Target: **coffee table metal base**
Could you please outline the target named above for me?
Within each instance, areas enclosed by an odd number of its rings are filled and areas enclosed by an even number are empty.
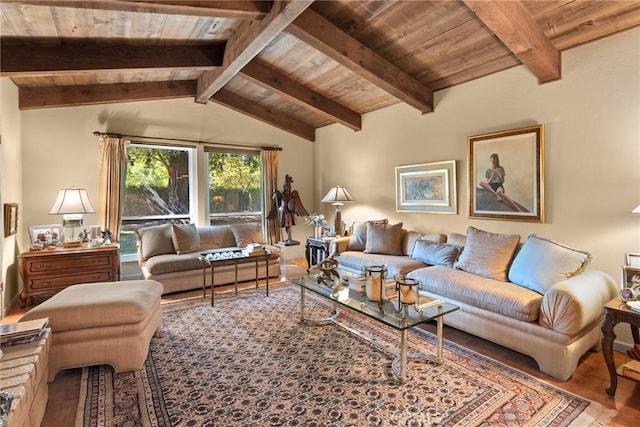
[[[407,377],[407,367],[409,359],[421,362],[432,363],[440,366],[443,362],[443,329],[442,316],[437,317],[437,330],[436,355],[418,352],[408,352],[408,329],[403,329],[400,333],[400,352],[396,356],[391,363],[392,372],[401,382],[405,382]],[[310,319],[305,317],[305,288],[301,286],[300,313],[300,322],[309,326],[317,326],[336,325],[346,329],[367,341],[371,345],[380,348],[379,344],[351,328],[339,324],[336,320],[340,313],[340,309],[336,306],[331,314],[327,317],[319,319]]]

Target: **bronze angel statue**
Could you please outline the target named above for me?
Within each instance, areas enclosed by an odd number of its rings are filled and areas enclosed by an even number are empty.
[[[278,215],[280,226],[286,229],[287,238],[283,243],[287,246],[296,245],[300,243],[292,239],[291,227],[295,225],[295,215],[307,217],[309,215],[304,207],[297,191],[291,189],[291,183],[294,182],[291,176],[287,174],[285,180],[283,187],[283,191],[275,190],[272,196],[272,205],[267,219],[273,219]]]

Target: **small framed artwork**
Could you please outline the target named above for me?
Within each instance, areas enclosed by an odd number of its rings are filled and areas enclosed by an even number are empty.
[[[629,288],[633,290],[636,296],[640,296],[640,268],[636,268],[627,266],[622,266],[622,282],[623,288]]]
[[[544,125],[540,124],[535,126],[470,137],[468,139],[469,218],[476,218],[544,222]]]
[[[35,225],[29,226],[29,232],[32,244],[47,242],[61,242],[63,239],[63,226],[60,224],[50,224],[46,225]]]
[[[18,215],[18,203],[4,203],[4,236],[7,237],[13,235],[17,233]]]
[[[396,195],[396,211],[401,212],[417,212],[430,213],[457,214],[456,171],[456,160],[438,162],[395,167]]]
[[[640,268],[640,253],[627,253],[625,257],[626,265],[630,267],[639,268]]]

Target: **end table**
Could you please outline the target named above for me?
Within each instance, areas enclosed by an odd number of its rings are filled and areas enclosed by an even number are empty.
[[[602,326],[602,331],[603,335],[602,342],[602,349],[604,358],[610,375],[611,383],[610,387],[606,389],[606,393],[611,397],[615,396],[617,385],[617,373],[613,355],[613,343],[616,337],[614,330],[615,325],[621,322],[630,324],[633,339],[635,344],[640,344],[639,330],[640,326],[640,313],[631,310],[623,301],[616,297],[604,306],[605,312],[605,319]]]

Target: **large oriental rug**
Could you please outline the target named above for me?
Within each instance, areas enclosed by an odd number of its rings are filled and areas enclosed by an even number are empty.
[[[299,289],[294,284],[272,288],[269,298],[262,293],[241,293],[238,297],[218,298],[214,308],[200,298],[164,306],[164,323],[162,335],[152,340],[149,356],[142,371],[116,374],[107,366],[84,368],[77,425],[94,426],[445,426],[453,425],[584,426],[603,422],[608,414],[602,406],[558,389],[519,371],[450,342],[445,342],[445,364],[438,366],[428,363],[410,362],[407,383],[398,383],[389,366],[399,345],[399,334],[369,319],[345,309],[338,319],[339,323],[376,341],[376,346],[344,328],[336,326],[313,327],[299,324]],[[434,335],[415,327],[410,336],[410,351],[435,352]],[[321,317],[330,311],[330,303],[307,292],[307,315]]]

